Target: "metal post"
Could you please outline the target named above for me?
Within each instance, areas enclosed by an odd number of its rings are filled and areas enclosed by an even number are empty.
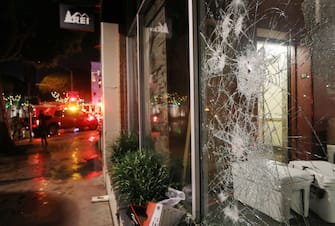
[[[32,142],[32,137],[33,133],[32,128],[32,110],[33,110],[31,105],[30,104],[28,108],[29,114],[29,141]]]

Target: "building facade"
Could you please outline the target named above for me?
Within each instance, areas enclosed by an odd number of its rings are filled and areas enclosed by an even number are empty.
[[[295,1],[257,0],[197,0],[170,1],[158,0],[128,1],[115,4],[103,0],[101,31],[101,51],[104,116],[103,148],[106,163],[110,154],[107,146],[123,131],[137,131],[140,135],[140,146],[145,146],[149,136],[155,150],[168,156],[173,179],[178,188],[186,193],[186,199],[183,204],[196,220],[205,225],[230,225],[234,223],[257,225],[273,225],[272,221],[289,223],[291,219],[282,212],[288,206],[271,205],[267,207],[266,203],[281,203],[276,199],[283,199],[290,203],[293,198],[283,192],[273,193],[278,187],[277,181],[282,181],[277,169],[269,172],[269,160],[286,165],[293,160],[329,160],[335,143],[334,105],[335,85],[334,67],[335,45],[334,30],[335,1],[327,0],[299,0]],[[250,184],[239,184],[250,187],[245,196],[253,197],[249,204],[238,198],[235,165],[251,161],[257,163],[248,168],[247,173],[261,175],[258,179],[253,177],[255,188]],[[259,206],[279,212],[269,214]],[[105,165],[106,180],[108,185],[108,164]],[[292,219],[300,219],[299,211]],[[298,202],[298,209],[305,205]],[[321,221],[330,221],[321,217]],[[307,219],[306,213],[302,218]]]
[[[102,101],[102,83],[101,66],[100,62],[91,62],[91,103],[96,105],[100,105]]]

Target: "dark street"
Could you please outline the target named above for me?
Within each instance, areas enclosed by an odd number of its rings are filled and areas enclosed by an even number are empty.
[[[18,144],[18,148],[11,153],[0,156],[0,226],[40,226],[44,225],[53,226],[112,226],[111,215],[109,209],[108,202],[91,202],[92,197],[105,195],[106,192],[103,180],[101,156],[98,150],[99,139],[99,135],[97,131],[85,131],[74,133],[65,133],[59,136],[52,137],[48,139],[49,144],[46,148],[42,146],[39,139],[20,141]]]

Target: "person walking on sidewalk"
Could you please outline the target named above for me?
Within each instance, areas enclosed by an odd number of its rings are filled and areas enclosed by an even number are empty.
[[[20,117],[18,112],[15,117],[12,118],[12,128],[13,132],[12,137],[13,141],[20,140],[21,136],[21,128],[22,126],[20,122]]]
[[[39,129],[41,137],[41,141],[42,145],[46,145],[46,146],[48,145],[47,138],[47,125],[46,118],[44,114],[44,111],[42,110],[40,110],[39,115]]]

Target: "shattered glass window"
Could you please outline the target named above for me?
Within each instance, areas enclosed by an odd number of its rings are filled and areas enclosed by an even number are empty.
[[[335,141],[335,60],[335,0],[203,0],[198,2],[200,93],[200,115],[201,123],[200,140],[202,180],[203,225],[327,225],[335,222],[335,169],[334,165]]]

